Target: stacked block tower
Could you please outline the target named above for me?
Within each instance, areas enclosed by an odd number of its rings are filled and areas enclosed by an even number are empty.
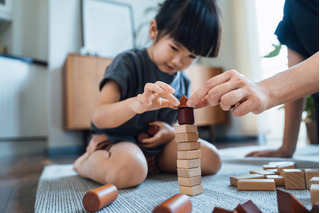
[[[188,99],[184,95],[180,100],[180,104],[178,107],[178,121],[179,125],[175,127],[175,136],[178,147],[177,160],[177,169],[179,189],[181,194],[191,195],[195,195],[203,193],[203,187],[201,183],[201,162],[200,160],[201,154],[199,138],[196,125],[194,125],[194,117],[193,108],[187,107],[186,104]]]

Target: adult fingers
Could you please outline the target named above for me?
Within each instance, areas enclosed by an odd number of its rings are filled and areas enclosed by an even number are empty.
[[[246,96],[246,95],[242,89],[236,89],[238,90],[234,90],[222,96],[220,101],[220,105],[222,110],[227,111],[232,109],[236,106],[242,103]]]

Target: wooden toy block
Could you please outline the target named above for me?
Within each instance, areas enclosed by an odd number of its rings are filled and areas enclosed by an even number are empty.
[[[228,210],[220,207],[214,207],[213,212],[211,213],[234,213],[236,212],[232,210]]]
[[[276,173],[264,170],[259,170],[257,171],[250,171],[250,174],[254,174],[269,175],[273,175]]]
[[[201,184],[199,185],[189,187],[191,186],[179,186],[180,193],[182,194],[191,195],[191,196],[203,193],[203,187]]]
[[[178,168],[177,171],[178,177],[190,177],[201,176],[201,168],[199,167],[197,168],[186,169],[184,168]]]
[[[266,178],[269,179],[273,179],[275,181],[275,185],[278,186],[283,186],[285,185],[284,178],[283,176],[277,175],[266,175]]]
[[[266,169],[266,171],[272,172],[277,175],[281,175],[280,174],[277,169]]]
[[[106,184],[106,185],[100,187],[92,190],[86,193],[83,198],[82,202],[85,209],[89,212],[94,212],[98,211],[102,208],[110,204],[117,199],[118,194],[118,190],[117,189],[114,185],[110,184]]]
[[[192,204],[188,196],[184,194],[176,194],[156,207],[153,211],[153,213],[191,213],[192,211]]]
[[[149,136],[147,133],[140,133],[137,138],[138,142],[141,143],[142,143],[143,140],[150,137]]]
[[[234,186],[237,186],[238,181],[242,179],[264,179],[265,177],[264,175],[254,174],[251,174],[247,175],[243,175],[230,177],[230,184]]]
[[[318,202],[319,204],[319,184],[312,184],[310,188],[310,193],[312,205],[313,205]]]
[[[312,185],[310,184],[319,184],[319,177],[314,177],[309,180],[310,186]]]
[[[295,165],[296,164],[292,161],[278,161],[276,162],[269,162],[269,165],[276,165],[277,166],[287,164]]]
[[[150,137],[153,137],[159,130],[159,126],[153,125],[149,125],[147,129],[147,132]]]
[[[274,191],[275,189],[275,181],[272,179],[242,179],[238,181],[237,186],[238,190],[259,191]]]
[[[310,184],[309,182],[311,178],[315,177],[319,177],[319,169],[304,169],[306,184],[307,182],[307,189],[310,189]]]
[[[277,169],[279,174],[283,176],[284,176],[282,172],[284,168],[285,169],[295,169],[295,165],[290,163],[285,164],[277,165]]]
[[[178,184],[182,186],[191,186],[200,185],[201,183],[201,176],[197,176],[195,177],[187,177],[189,178],[183,177],[178,177]]]
[[[178,159],[177,162],[177,167],[180,168],[194,168],[199,167],[201,166],[201,162],[200,159],[183,160]]]
[[[295,189],[300,190],[305,189],[305,180],[304,173],[302,170],[298,169],[283,169],[283,176],[285,180],[285,188],[288,189]]]
[[[180,125],[187,124],[194,124],[194,115],[193,108],[187,107],[186,102],[187,104],[188,98],[184,96],[180,99],[180,105],[178,107],[178,122]]]
[[[287,192],[280,189],[276,189],[277,196],[277,200],[278,208],[279,213],[307,213],[309,212],[300,201],[296,199],[293,195]]]
[[[198,141],[199,137],[197,132],[192,132],[188,133],[185,133],[175,134],[175,139],[177,143],[184,142],[193,142]]]
[[[310,209],[310,213],[319,213],[319,204],[317,201],[313,206],[311,210]]]
[[[196,159],[201,157],[201,151],[199,148],[198,150],[182,151],[178,151],[177,154],[178,159]]]
[[[175,134],[185,133],[192,132],[197,132],[197,127],[196,125],[192,125],[186,124],[184,125],[180,125],[174,126],[174,130]]]
[[[267,165],[263,165],[263,169],[265,170],[272,169],[276,169],[276,165],[272,165],[271,163],[271,165],[269,164]]]
[[[178,149],[178,151],[196,150],[201,148],[201,144],[198,140],[197,142],[191,142],[177,143]]]
[[[261,213],[261,212],[257,206],[250,200],[243,202],[238,205],[235,209],[236,212],[239,213]]]

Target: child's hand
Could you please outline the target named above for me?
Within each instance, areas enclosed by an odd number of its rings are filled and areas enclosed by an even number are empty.
[[[157,133],[152,137],[148,138],[142,140],[142,143],[140,143],[140,146],[146,148],[154,148],[161,145],[169,142],[174,139],[175,136],[173,127],[168,124],[163,122],[156,121],[154,122],[149,123],[149,125],[155,125],[159,127],[159,129]]]
[[[157,83],[147,83],[144,88],[144,92],[143,93],[138,95],[134,100],[132,106],[133,111],[136,113],[140,114],[146,111],[150,111],[158,109],[167,107],[172,108],[179,105],[180,104],[179,100],[172,94],[176,91],[171,86],[163,82],[159,81],[155,82]]]

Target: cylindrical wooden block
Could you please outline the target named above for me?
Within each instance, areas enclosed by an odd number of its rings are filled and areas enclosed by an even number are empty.
[[[179,125],[188,124],[194,124],[194,115],[193,108],[185,107],[181,108],[179,108],[178,111],[178,121]]]
[[[149,138],[149,135],[146,133],[140,133],[137,138],[138,142],[141,143],[142,143],[143,139]]]
[[[117,199],[118,194],[118,190],[117,189],[114,185],[110,184],[105,185],[90,191],[85,194],[82,201],[84,208],[89,212],[94,212],[98,211],[102,208],[110,204]]]
[[[147,129],[147,132],[150,137],[153,137],[159,130],[159,126],[153,125],[149,125]]]
[[[188,196],[184,194],[176,194],[156,207],[153,211],[153,213],[191,213],[192,211],[192,204]]]

